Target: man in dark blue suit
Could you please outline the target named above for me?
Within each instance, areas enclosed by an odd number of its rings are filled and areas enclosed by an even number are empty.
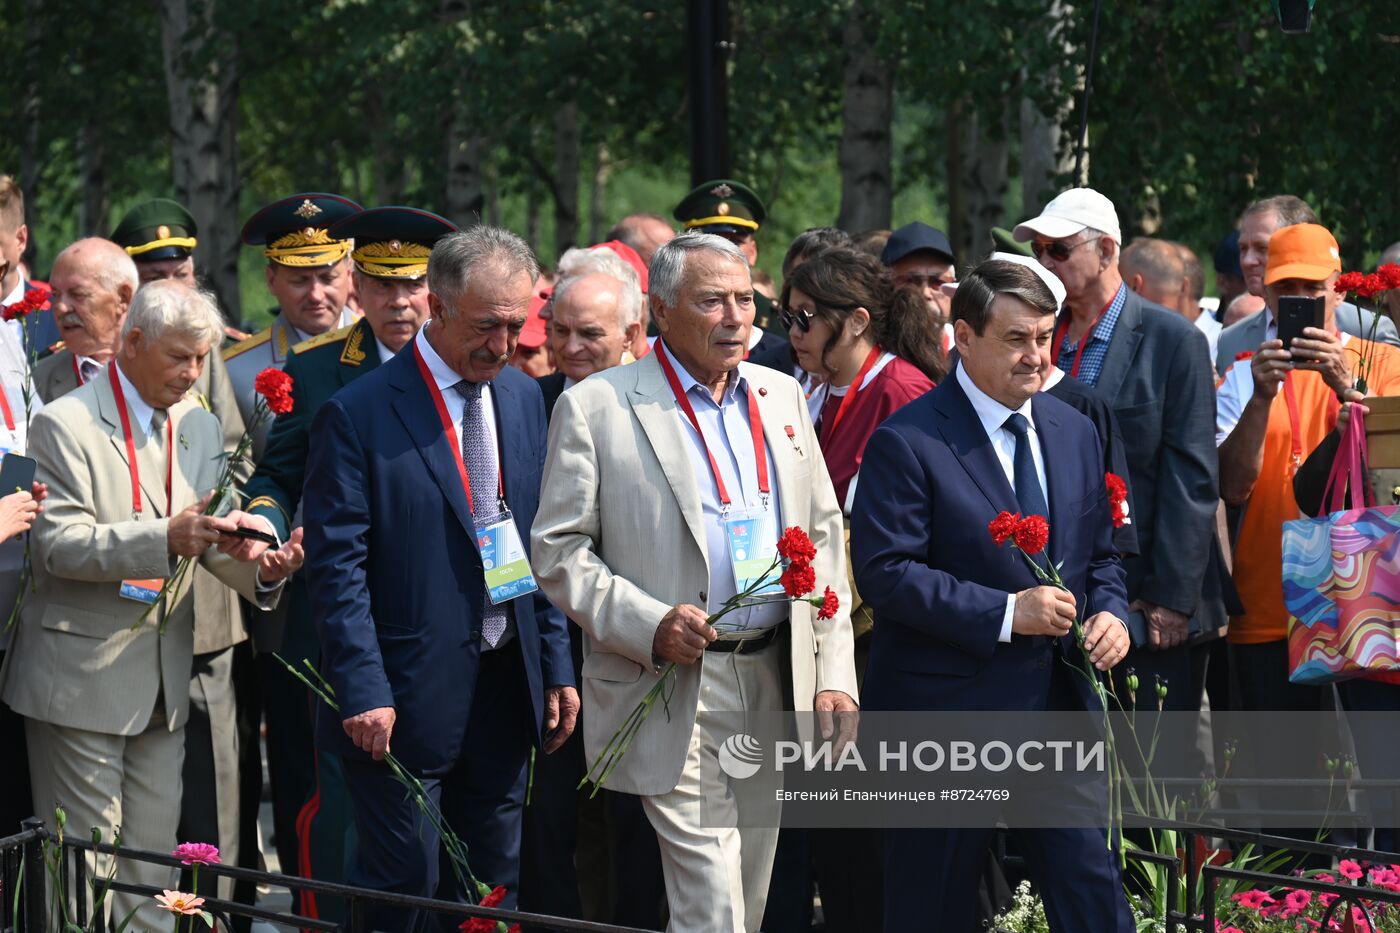
[[[1042,352],[1054,326],[1055,299],[1034,272],[1014,263],[990,260],[962,281],[951,306],[960,363],[953,377],[886,420],[866,446],[852,517],[852,560],[858,588],[875,611],[874,635],[865,684],[865,710],[1083,710],[1097,705],[1070,628],[1077,611],[1085,621],[1085,643],[1098,672],[1115,666],[1128,651],[1124,573],[1113,540],[1100,445],[1093,423],[1056,398],[1037,393],[1044,375]],[[885,930],[969,933],[975,921],[977,875],[993,828],[894,830],[886,832]],[[1052,931],[1132,931],[1116,860],[1101,829],[1040,829],[1022,832],[1023,845],[1046,906]],[[1040,584],[1020,556],[992,541],[987,525],[1001,511],[1049,516],[1049,560],[1058,565],[1069,592]]]
[[[552,753],[571,734],[579,705],[564,617],[543,598],[512,548],[527,548],[545,454],[546,428],[541,394],[532,379],[506,366],[524,322],[538,265],[527,244],[506,231],[480,225],[439,240],[428,262],[431,319],[406,350],[332,397],[319,411],[313,424],[304,498],[305,525],[315,558],[307,563],[308,588],[321,643],[324,670],[341,710],[319,709],[318,746],[342,757],[358,830],[359,852],[349,883],[407,894],[462,899],[450,873],[439,888],[439,838],[380,759],[391,750],[440,804],[443,815],[468,848],[474,877],[509,889],[506,905],[514,905],[518,883],[520,826],[531,745]],[[406,930],[415,922],[410,911],[388,911],[368,919],[373,930]]]

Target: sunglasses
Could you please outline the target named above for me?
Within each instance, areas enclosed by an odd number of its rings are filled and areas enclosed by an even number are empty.
[[[804,332],[809,332],[814,315],[812,311],[806,310],[798,310],[794,311],[786,308],[778,308],[778,315],[784,329],[789,331],[794,325]]]
[[[1034,257],[1040,259],[1044,254],[1048,254],[1052,259],[1058,262],[1063,262],[1069,259],[1071,253],[1080,247],[1095,241],[1091,238],[1069,245],[1061,241],[1053,241],[1045,245],[1032,240],[1031,247]]]
[[[915,288],[926,288],[938,289],[942,284],[955,282],[955,277],[950,273],[945,273],[941,275],[927,275],[915,273],[908,273],[897,277],[898,284]]]

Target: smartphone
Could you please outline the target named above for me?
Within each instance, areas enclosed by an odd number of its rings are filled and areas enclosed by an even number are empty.
[[[6,453],[0,463],[0,497],[17,492],[31,492],[36,473],[37,465],[35,460],[18,454]]]
[[[1283,342],[1285,350],[1290,348],[1293,340],[1302,336],[1303,329],[1307,327],[1323,328],[1326,300],[1321,296],[1313,298],[1297,296],[1281,296],[1278,301],[1278,338]]]
[[[277,547],[279,543],[277,538],[273,535],[259,530],[241,527],[232,531],[220,532],[226,536],[249,539],[263,542],[273,547]]]

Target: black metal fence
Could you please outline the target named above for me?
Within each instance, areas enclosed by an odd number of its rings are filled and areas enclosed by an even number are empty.
[[[70,920],[85,932],[106,933],[109,921],[94,909],[87,854],[91,851],[178,869],[185,867],[168,854],[134,850],[64,835],[61,841],[36,818],[25,822],[21,833],[0,839],[0,933],[49,933],[63,928],[51,915],[53,874],[49,867],[57,859],[57,872],[71,912]],[[251,905],[205,896],[202,907],[214,916],[217,929],[232,930],[234,917],[265,921],[285,930],[371,932],[365,914],[371,908],[384,907],[435,915],[454,924],[477,917],[519,926],[526,931],[593,933],[647,933],[639,929],[383,892],[224,865],[210,865],[199,868],[204,877],[222,877],[338,899],[345,905],[347,919],[342,923],[269,910]],[[110,890],[152,897],[162,892],[160,888],[126,883],[117,878],[111,881]],[[97,879],[99,890],[105,879]]]

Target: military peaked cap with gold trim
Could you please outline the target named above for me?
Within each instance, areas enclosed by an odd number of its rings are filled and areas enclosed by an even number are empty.
[[[686,230],[697,230],[708,233],[727,234],[755,233],[766,218],[766,209],[760,198],[747,186],[734,180],[716,179],[701,184],[684,197],[674,210],[674,218],[681,222]]]
[[[194,218],[184,206],[170,199],[157,198],[132,206],[109,237],[120,246],[136,261],[182,260],[189,257],[196,247],[197,228]]]
[[[264,245],[264,253],[270,262],[292,267],[315,267],[335,264],[350,252],[351,242],[333,237],[328,231],[331,226],[361,211],[360,205],[342,196],[324,193],[303,193],[287,197],[266,206],[254,214],[242,228],[241,239],[245,245]]]
[[[357,269],[364,274],[376,277],[417,279],[426,275],[429,256],[434,245],[443,236],[458,230],[455,224],[434,213],[416,208],[397,206],[387,206],[362,211],[335,224],[330,230],[331,236],[355,241],[352,258]]]

